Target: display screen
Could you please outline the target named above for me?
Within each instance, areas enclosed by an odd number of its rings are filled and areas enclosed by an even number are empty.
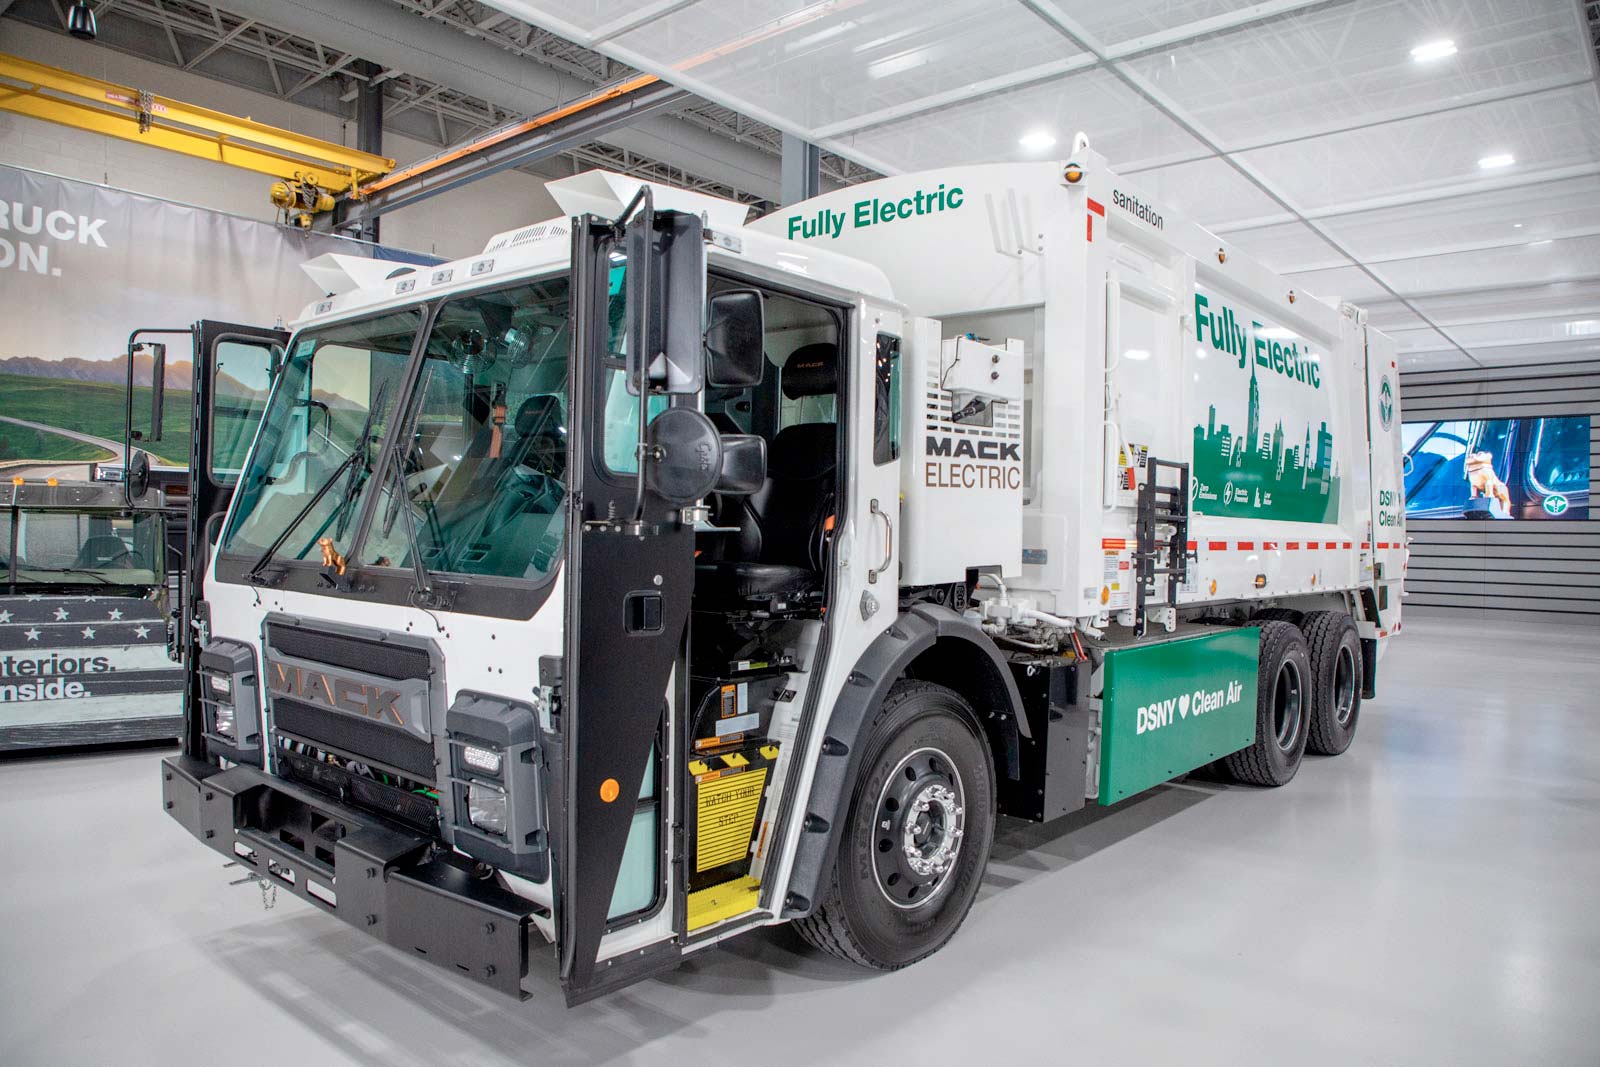
[[[1405,422],[1402,427],[1407,518],[1528,519],[1585,519],[1589,518],[1591,429],[1588,416]]]

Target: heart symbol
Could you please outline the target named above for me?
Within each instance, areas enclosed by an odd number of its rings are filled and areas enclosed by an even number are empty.
[[[1186,718],[1190,702],[1190,697],[1187,693],[1179,697],[1178,704],[1178,709],[1181,717]]]

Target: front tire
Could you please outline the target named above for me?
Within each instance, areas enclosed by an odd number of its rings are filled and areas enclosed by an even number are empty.
[[[831,878],[814,913],[793,922],[803,939],[830,955],[878,970],[897,970],[934,953],[956,933],[975,899],[993,840],[996,807],[993,771],[987,744],[970,705],[954,691],[926,681],[899,681],[891,689],[869,731],[856,784],[844,820]]]
[[[1297,771],[1307,744],[1312,716],[1312,671],[1305,639],[1299,628],[1290,622],[1270,621],[1260,624],[1256,741],[1250,746],[1228,756],[1222,761],[1230,775],[1242,783],[1278,787],[1292,780]]]
[[[1349,748],[1355,734],[1361,706],[1362,650],[1356,626],[1348,614],[1336,611],[1317,611],[1307,615],[1302,625],[1308,646],[1312,680],[1313,711],[1307,751],[1323,755],[1337,755]]]

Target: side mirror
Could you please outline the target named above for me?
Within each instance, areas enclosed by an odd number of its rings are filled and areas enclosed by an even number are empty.
[[[683,507],[701,500],[717,487],[723,467],[723,439],[706,414],[692,408],[680,407],[661,412],[649,425],[647,432],[648,449],[644,460],[647,483],[652,491],[674,506]]]
[[[752,288],[719,292],[710,298],[705,339],[707,385],[720,388],[743,388],[761,385],[764,372],[764,304],[761,292]]]
[[[653,393],[692,394],[703,389],[704,373],[703,349],[706,261],[701,217],[680,212],[654,212],[646,206],[629,225],[625,236],[628,322],[628,387],[635,396],[644,388]]]
[[[150,412],[151,424],[148,433],[133,432],[134,439],[155,442],[162,441],[162,425],[164,409],[164,392],[166,361],[166,345],[162,343],[143,343],[133,346],[129,361],[141,355],[151,358],[151,405]],[[130,383],[133,379],[132,369],[130,365]]]
[[[125,473],[127,495],[130,500],[137,500],[143,498],[149,489],[150,475],[150,463],[148,454],[141,450],[135,450],[132,454]]]
[[[723,435],[721,439],[722,453],[721,469],[714,488],[716,492],[734,495],[748,495],[760,489],[766,480],[767,455],[765,439],[757,435]]]

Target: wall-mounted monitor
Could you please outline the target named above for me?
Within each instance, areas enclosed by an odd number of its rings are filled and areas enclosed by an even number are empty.
[[[1405,422],[1402,428],[1407,519],[1585,519],[1589,518],[1591,429],[1589,415]]]

